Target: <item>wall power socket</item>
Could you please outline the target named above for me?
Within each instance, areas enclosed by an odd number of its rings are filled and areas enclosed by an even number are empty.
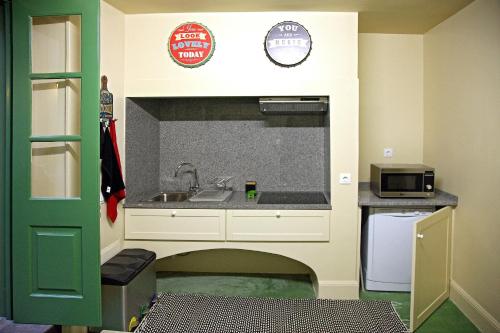
[[[340,173],[339,176],[339,183],[342,184],[351,184],[352,182],[352,180],[351,173]]]
[[[393,156],[393,148],[384,148],[384,157],[387,158],[392,158]]]

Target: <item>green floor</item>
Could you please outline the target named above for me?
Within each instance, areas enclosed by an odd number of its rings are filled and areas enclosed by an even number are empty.
[[[427,319],[416,332],[421,333],[443,333],[448,332],[459,333],[480,332],[460,311],[449,299],[436,310],[432,316]],[[366,291],[360,293],[360,298],[365,299],[370,299],[391,300],[395,308],[403,322],[409,328],[410,308],[410,293],[394,292],[374,292]]]
[[[191,293],[227,296],[261,297],[284,298],[314,298],[314,291],[310,282],[306,276],[285,275],[266,275],[220,274],[176,273],[159,272],[157,276],[157,286],[158,292]],[[479,332],[476,328],[458,309],[449,299],[416,331],[420,333],[443,333],[447,332],[460,333]],[[361,292],[360,299],[378,299],[391,300],[396,310],[405,324],[409,325],[410,299],[410,293],[382,292]]]
[[[157,274],[157,288],[158,292],[188,293],[225,296],[260,297],[283,298],[314,298],[315,296],[312,286],[307,276],[287,275],[289,276],[249,275],[217,274],[177,273],[163,273],[161,272]]]

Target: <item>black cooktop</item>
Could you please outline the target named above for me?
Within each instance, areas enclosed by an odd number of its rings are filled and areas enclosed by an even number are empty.
[[[258,200],[257,204],[326,204],[328,203],[323,193],[321,192],[262,192]]]

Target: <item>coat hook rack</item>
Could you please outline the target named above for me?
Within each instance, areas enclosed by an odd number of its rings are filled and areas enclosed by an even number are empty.
[[[106,125],[109,125],[109,121],[113,119],[113,93],[109,92],[107,84],[108,84],[108,79],[106,75],[102,75],[101,78],[100,101],[100,118],[101,122],[105,121]]]

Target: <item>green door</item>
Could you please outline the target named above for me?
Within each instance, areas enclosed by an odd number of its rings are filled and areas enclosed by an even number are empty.
[[[11,318],[11,293],[10,256],[10,159],[10,134],[11,130],[10,126],[11,108],[10,94],[11,78],[11,56],[10,47],[11,43],[10,14],[10,3],[3,1],[0,5],[0,317]]]
[[[0,317],[11,318],[11,304],[10,251],[10,178],[10,134],[11,130],[10,125],[11,110],[10,95],[11,72],[10,68],[11,54],[10,50],[11,40],[10,35],[11,31],[10,26],[10,4],[3,1],[0,5]]]
[[[98,326],[101,322],[99,224],[99,178],[98,167],[99,121],[99,0],[13,0],[13,142],[12,215],[13,317],[16,322]]]

